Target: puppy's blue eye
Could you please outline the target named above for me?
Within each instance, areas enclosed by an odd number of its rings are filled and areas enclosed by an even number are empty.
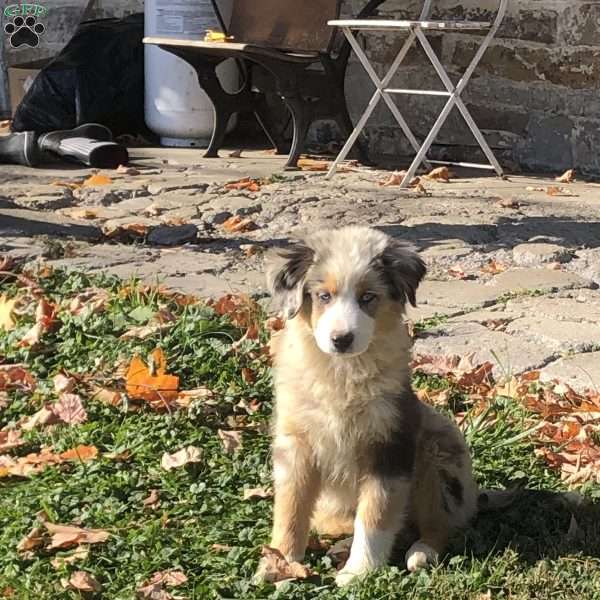
[[[331,299],[331,294],[327,292],[321,292],[323,293],[319,293],[318,296],[319,300],[323,303],[328,303]]]
[[[371,292],[367,292],[360,297],[360,302],[364,304],[367,304],[371,302],[376,298],[376,294],[375,294]]]

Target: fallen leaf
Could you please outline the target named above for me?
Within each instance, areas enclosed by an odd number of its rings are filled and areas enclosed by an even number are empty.
[[[401,185],[408,171],[403,170],[401,171],[396,171],[392,172],[388,179],[382,182],[379,182],[379,185],[383,187],[392,186],[397,186]],[[410,187],[415,187],[420,185],[420,177],[413,177],[409,184]]]
[[[289,563],[284,557],[278,549],[267,546],[263,546],[262,551],[262,557],[260,566],[262,578],[269,583],[275,583],[286,580],[301,579],[305,579],[311,575],[309,568],[298,562],[293,562]]]
[[[110,536],[108,531],[101,529],[90,529],[69,525],[55,524],[48,521],[43,521],[43,525],[51,535],[51,540],[47,550],[68,548],[85,544],[94,544],[106,542]]]
[[[246,501],[256,499],[262,499],[269,498],[273,497],[273,491],[269,489],[259,487],[257,488],[251,488],[243,490],[243,500]]]
[[[31,347],[38,344],[43,334],[50,330],[54,323],[57,310],[56,306],[42,297],[38,303],[35,314],[35,323],[20,341],[18,345],[22,347]]]
[[[134,239],[144,238],[148,233],[150,229],[149,225],[141,223],[125,223],[127,224],[113,225],[106,225],[102,226],[102,232],[104,236],[110,239],[123,238],[123,241]]]
[[[26,443],[21,437],[21,430],[12,429],[10,430],[4,430],[0,431],[0,452],[4,452],[8,450],[13,449],[22,445]]]
[[[448,168],[445,166],[434,168],[432,171],[422,177],[431,180],[446,182],[449,182],[452,175]]]
[[[210,549],[216,552],[227,552],[231,551],[233,547],[228,545],[215,543],[210,546]]]
[[[35,413],[20,420],[20,426],[22,430],[29,431],[41,426],[57,423],[59,419],[52,409],[51,405],[47,404]]]
[[[17,551],[20,553],[30,552],[44,545],[45,542],[44,537],[44,528],[35,526],[18,544],[17,547]]]
[[[272,317],[268,318],[265,324],[266,329],[271,332],[276,332],[281,330],[284,328],[285,324],[284,320],[280,317]]]
[[[151,489],[148,497],[142,503],[144,507],[152,509],[157,509],[160,503],[159,493],[157,489]]]
[[[260,191],[261,187],[258,181],[249,177],[246,177],[234,182],[227,183],[224,187],[228,190],[246,190],[252,192],[256,192]]]
[[[219,429],[218,432],[218,437],[220,438],[226,453],[231,454],[237,451],[241,448],[242,444],[242,433],[239,431],[231,431]]]
[[[184,584],[188,581],[188,577],[181,571],[177,570],[169,570],[165,571],[161,571],[154,573],[148,582],[148,584],[155,584],[164,585],[167,587],[177,587]]]
[[[98,213],[92,209],[81,207],[74,207],[72,208],[67,208],[62,211],[63,214],[74,219],[87,220],[92,220],[98,218]]]
[[[164,452],[161,461],[162,468],[168,471],[184,466],[190,463],[197,463],[201,461],[202,455],[202,449],[194,446],[189,446],[171,454]]]
[[[96,314],[103,312],[110,298],[109,292],[106,290],[98,288],[91,288],[74,297],[70,302],[68,310],[72,314],[77,316],[83,313]]]
[[[89,547],[85,546],[77,546],[74,551],[66,555],[57,556],[50,561],[51,565],[57,570],[63,568],[67,565],[75,564],[75,562],[82,561],[86,560],[89,555]]]
[[[219,316],[227,315],[234,325],[242,329],[248,329],[247,333],[247,339],[256,339],[258,336],[258,317],[260,313],[260,309],[256,303],[248,296],[244,294],[229,294],[220,298],[216,301],[212,301],[208,303]]]
[[[488,263],[481,268],[481,271],[485,273],[496,274],[502,273],[502,272],[506,271],[507,267],[506,265],[491,258]]]
[[[223,228],[230,233],[243,233],[256,230],[258,227],[255,222],[248,218],[243,218],[239,215],[235,215],[226,220],[223,224]]]
[[[15,322],[13,316],[13,311],[19,299],[15,298],[10,299],[5,295],[0,295],[0,330],[11,331],[15,326]]]
[[[174,403],[181,408],[188,408],[195,400],[210,400],[214,398],[214,393],[208,388],[201,387],[196,389],[180,391]]]
[[[337,570],[341,570],[343,568],[349,557],[352,543],[352,538],[346,538],[336,542],[327,552],[327,556],[331,558],[333,564]]]
[[[108,185],[112,183],[112,179],[107,176],[99,174],[95,174],[83,181],[83,186],[91,186]]]
[[[464,270],[458,265],[453,265],[455,266],[451,266],[448,270],[448,274],[458,279],[463,279],[463,280],[467,278],[467,276]]]
[[[52,410],[65,424],[80,424],[87,421],[87,413],[83,405],[79,395],[70,393],[62,393],[59,398],[58,402],[52,406]]]
[[[242,150],[240,149],[229,153],[229,158],[241,158],[242,156]]]
[[[102,590],[100,583],[90,574],[84,571],[76,571],[71,574],[68,580],[64,580],[63,586],[66,589],[71,589],[83,592],[92,592],[96,593]]]
[[[250,369],[246,367],[245,367],[241,369],[241,373],[242,379],[243,380],[245,384],[250,385],[254,384],[256,381],[256,374]]]
[[[0,365],[0,390],[15,389],[22,389],[32,391],[35,387],[36,383],[34,378],[29,371],[19,364],[14,365]]]
[[[120,174],[131,175],[139,175],[140,171],[137,169],[133,167],[124,165],[119,165],[116,170],[116,172]]]
[[[560,176],[555,178],[556,181],[560,183],[572,183],[575,179],[575,174],[576,174],[574,169],[569,169],[564,173]]]
[[[555,196],[560,195],[562,190],[557,186],[548,186],[546,190],[546,193],[551,196]]]
[[[137,354],[132,360],[126,375],[126,388],[128,396],[132,399],[145,400],[154,410],[168,409],[169,404],[176,399],[178,393],[179,377],[166,374],[166,359],[162,350],[158,347],[150,354],[150,365],[146,365]]]
[[[159,332],[168,330],[172,325],[172,323],[154,323],[146,325],[133,327],[122,334],[119,339],[145,339]]]
[[[249,258],[257,254],[261,249],[261,247],[255,244],[242,244],[241,246],[240,244],[240,249],[244,254],[245,256]]]
[[[516,209],[520,207],[520,205],[519,201],[514,198],[504,198],[499,200],[497,204],[501,207],[504,208],[512,208]]]
[[[111,406],[115,407],[120,405],[122,401],[122,396],[121,392],[107,388],[105,388],[94,386],[92,389],[92,399]]]
[[[53,377],[53,381],[54,387],[55,392],[59,394],[64,393],[69,393],[73,391],[75,384],[75,379],[67,376],[62,373],[59,373]]]

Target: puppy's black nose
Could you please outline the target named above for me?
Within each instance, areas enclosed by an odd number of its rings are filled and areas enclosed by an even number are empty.
[[[354,334],[350,333],[340,334],[334,333],[331,338],[335,350],[342,353],[347,351],[353,343],[354,339]]]

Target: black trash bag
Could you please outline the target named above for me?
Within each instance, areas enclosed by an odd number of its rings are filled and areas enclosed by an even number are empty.
[[[142,41],[144,33],[144,14],[136,14],[122,19],[109,19],[86,22],[81,25],[73,38],[65,47],[38,75],[16,110],[12,124],[12,131],[34,131],[40,133],[73,128],[84,123],[99,123],[109,128],[115,137],[124,133],[148,135],[148,131],[144,122],[144,49]]]

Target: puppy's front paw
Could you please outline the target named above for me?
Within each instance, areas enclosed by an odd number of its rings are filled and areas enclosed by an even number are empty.
[[[407,568],[410,572],[414,572],[420,569],[425,568],[430,565],[434,564],[438,561],[439,557],[438,553],[428,545],[417,540],[406,553],[406,558]]]
[[[352,571],[346,568],[340,570],[336,576],[335,580],[337,587],[344,587],[350,584],[362,575],[364,575],[364,572],[360,572]]]

